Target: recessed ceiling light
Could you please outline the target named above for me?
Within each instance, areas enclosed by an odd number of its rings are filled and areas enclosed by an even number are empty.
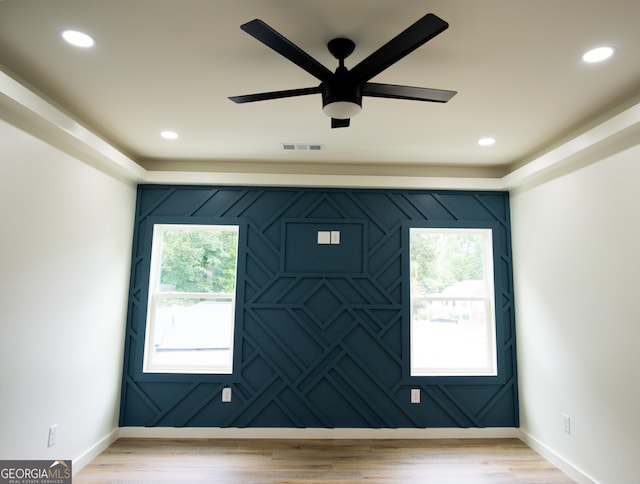
[[[177,139],[179,136],[176,132],[167,130],[165,130],[160,133],[163,138],[171,140]]]
[[[65,41],[73,45],[78,47],[87,48],[92,47],[95,43],[94,39],[90,36],[82,32],[74,30],[65,30],[61,34]]]
[[[496,141],[495,138],[487,137],[486,138],[482,138],[478,140],[478,144],[481,146],[490,146],[494,144],[495,144]]]
[[[607,46],[603,46],[587,51],[582,57],[583,61],[590,63],[595,63],[603,61],[607,59],[613,55],[614,51],[612,47]]]

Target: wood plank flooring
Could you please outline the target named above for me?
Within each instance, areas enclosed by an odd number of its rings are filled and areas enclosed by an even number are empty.
[[[361,482],[382,483],[567,483],[574,482],[561,471],[517,439],[380,440],[187,439],[119,439],[72,478],[75,483],[221,483],[225,484],[248,483],[357,483]]]

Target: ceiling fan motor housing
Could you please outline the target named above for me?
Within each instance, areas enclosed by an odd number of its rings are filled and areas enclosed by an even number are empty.
[[[344,102],[353,103],[362,106],[362,89],[364,83],[354,80],[346,68],[341,66],[336,69],[335,75],[332,79],[321,84],[322,90],[322,94],[323,108],[329,104],[337,102]]]

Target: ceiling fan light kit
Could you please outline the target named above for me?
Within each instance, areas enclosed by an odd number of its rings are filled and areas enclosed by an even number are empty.
[[[230,97],[229,99],[237,103],[244,103],[321,93],[322,97],[323,112],[330,117],[332,128],[348,127],[351,119],[362,111],[362,96],[446,103],[457,93],[453,91],[408,86],[374,83],[368,81],[425,43],[448,28],[448,23],[433,14],[429,13],[389,41],[350,70],[345,67],[344,61],[353,51],[356,45],[350,39],[338,38],[331,40],[327,46],[332,55],[338,60],[339,64],[334,73],[261,20],[256,19],[242,25],[241,29],[300,67],[321,81],[320,85],[315,87],[268,92]]]
[[[349,119],[360,113],[362,108],[360,103],[349,101],[333,101],[335,102],[330,102],[324,105],[323,110],[324,113],[331,118],[340,119]]]

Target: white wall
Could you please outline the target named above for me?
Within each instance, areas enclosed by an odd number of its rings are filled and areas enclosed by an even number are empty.
[[[512,194],[511,202],[517,321],[517,342],[522,432],[528,442],[552,459],[572,466],[584,476],[579,480],[607,483],[637,483],[640,474],[640,148],[638,146],[531,189]],[[571,434],[563,433],[561,421],[562,413],[571,417]]]
[[[117,425],[135,195],[135,187],[116,180],[0,120],[0,382],[0,459],[81,459],[90,456],[92,448],[111,439]],[[47,449],[48,428],[52,424],[58,424],[57,445]]]

